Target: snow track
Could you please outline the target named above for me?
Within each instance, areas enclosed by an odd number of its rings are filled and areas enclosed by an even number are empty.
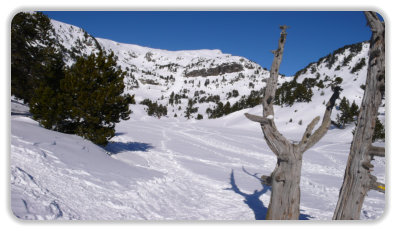
[[[245,127],[240,122],[235,126],[223,126],[227,124],[234,124],[236,120],[243,121],[243,111],[217,120],[205,121],[189,121],[173,119],[158,119],[134,114],[129,121],[124,121],[117,125],[115,136],[105,150],[79,137],[50,131],[39,127],[36,122],[24,116],[14,115],[11,119],[11,207],[16,216],[23,219],[139,220],[241,220],[264,219],[270,196],[270,189],[261,185],[259,178],[262,174],[271,174],[277,160],[265,143],[259,126],[252,126],[248,120]],[[349,134],[342,130],[332,129],[321,141],[304,154],[301,184],[301,219],[315,219],[326,220],[331,219],[336,203],[344,172],[350,142],[337,139],[340,133]],[[370,192],[363,207],[362,219],[375,219],[382,215],[385,204],[384,195],[377,192]],[[385,160],[377,159],[375,173],[381,181],[385,179]],[[292,136],[300,136],[290,129]]]

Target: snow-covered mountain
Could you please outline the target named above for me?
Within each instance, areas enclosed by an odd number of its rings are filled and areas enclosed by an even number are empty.
[[[127,74],[124,82],[126,86],[126,92],[134,95],[138,103],[145,99],[149,99],[163,105],[167,105],[169,116],[183,117],[189,99],[196,99],[197,113],[207,117],[206,108],[215,106],[218,100],[214,96],[219,96],[220,102],[230,101],[231,104],[250,94],[252,90],[260,91],[265,85],[265,79],[269,77],[269,72],[257,64],[243,57],[225,54],[218,50],[203,50],[171,51],[156,49],[130,44],[124,44],[102,38],[93,38],[82,29],[71,25],[52,20],[58,41],[67,49],[67,63],[73,64],[72,54],[85,55],[102,50],[113,51],[118,58],[118,63]],[[173,105],[168,103],[172,91],[177,99]],[[232,90],[238,90],[238,96],[232,96]]]
[[[124,44],[106,39],[94,38],[82,29],[77,27],[51,19],[58,41],[66,48],[65,59],[70,66],[73,62],[73,58],[77,55],[88,55],[101,49],[108,51],[113,51],[118,58],[118,63],[127,74],[124,82],[126,87],[125,92],[135,95],[137,103],[147,99],[167,107],[168,117],[184,117],[189,98],[199,110],[191,117],[195,118],[199,114],[208,119],[207,108],[213,109],[217,106],[218,102],[234,104],[248,98],[253,93],[258,92],[264,88],[266,80],[269,76],[269,71],[257,64],[243,57],[223,53],[219,50],[199,50],[171,51],[156,49],[130,44]],[[312,89],[313,93],[311,105],[321,105],[328,100],[332,93],[331,86],[337,77],[342,77],[341,86],[343,90],[341,97],[345,96],[350,102],[354,101],[360,106],[366,75],[369,44],[365,42],[341,48],[300,70],[293,76],[288,77],[280,76],[278,85],[296,78],[300,84],[309,77],[314,83]],[[305,117],[305,113],[298,115],[308,103],[298,103],[292,106],[297,110],[293,117],[294,121],[298,121]],[[337,117],[338,111],[333,114],[333,119]],[[324,87],[319,87],[318,82],[322,83]],[[360,70],[356,67],[360,63]],[[172,97],[172,103],[168,100]]]
[[[270,196],[270,190],[260,184],[259,176],[271,174],[276,162],[276,157],[266,145],[259,125],[246,119],[243,113],[259,114],[263,111],[261,105],[246,108],[216,119],[208,119],[207,108],[215,108],[220,101],[225,105],[227,101],[233,105],[265,87],[269,72],[246,58],[223,53],[218,50],[170,51],[149,48],[92,37],[81,28],[52,20],[55,31],[55,36],[64,47],[65,60],[71,66],[75,55],[86,55],[100,50],[113,51],[118,57],[118,63],[128,74],[124,81],[126,86],[125,92],[134,94],[137,103],[147,98],[166,106],[168,110],[168,118],[155,118],[147,115],[145,105],[133,105],[131,119],[117,124],[116,135],[106,147],[102,148],[80,137],[46,130],[29,117],[28,107],[12,98],[10,171],[11,181],[11,209],[17,218],[28,219],[136,220],[247,220],[264,219]],[[341,94],[360,106],[366,77],[369,44],[365,42],[344,47],[298,71],[295,76],[279,78],[279,86],[295,79],[297,83],[307,85],[312,91],[310,102],[296,102],[292,105],[276,105],[274,119],[280,132],[290,140],[300,140],[306,126],[314,117],[323,115],[327,101],[332,94],[331,85],[338,84],[344,89]],[[332,216],[338,197],[348,156],[354,125],[350,123],[344,130],[332,126],[324,138],[304,154],[301,181],[301,219],[329,220]],[[370,191],[363,206],[361,219],[377,219],[384,213],[385,195],[375,191]],[[192,116],[203,115],[204,120],[187,120],[183,115],[189,98],[197,101],[194,106],[200,109]],[[381,183],[385,181],[385,160],[377,157],[373,162],[375,175]],[[382,106],[379,111],[381,121],[385,119],[385,110]],[[177,96],[173,105],[168,102],[173,92]],[[339,110],[333,110],[331,119],[335,120]],[[385,146],[384,142],[376,142],[377,146]]]

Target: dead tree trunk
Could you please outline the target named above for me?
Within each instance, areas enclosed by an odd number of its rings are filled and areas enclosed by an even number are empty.
[[[385,156],[385,149],[371,146],[378,109],[381,102],[385,87],[385,29],[384,25],[379,19],[375,12],[365,12],[365,15],[372,32],[369,54],[369,62],[366,83],[366,87],[363,98],[355,132],[351,146],[345,172],[344,179],[340,192],[338,201],[333,218],[337,220],[360,219],[361,209],[367,192],[371,189],[384,192],[386,187],[382,184],[376,182],[376,177],[370,174],[372,170],[373,166],[370,162],[373,156]]]
[[[327,131],[331,123],[330,116],[335,101],[339,95],[340,88],[336,88],[334,93],[327,105],[322,123],[318,129],[312,134],[313,129],[319,121],[319,116],[314,119],[307,127],[302,139],[298,144],[292,143],[285,138],[277,129],[274,122],[274,116],[273,103],[275,96],[279,71],[279,67],[282,59],[284,46],[286,38],[286,32],[287,26],[281,26],[282,32],[278,44],[278,49],[274,51],[274,59],[271,67],[270,78],[268,79],[262,103],[263,107],[263,116],[250,115],[246,113],[245,116],[252,121],[260,123],[265,140],[267,144],[277,157],[277,164],[271,176],[262,176],[262,183],[272,186],[271,197],[266,217],[266,219],[273,220],[294,220],[299,219],[300,211],[300,181],[302,161],[302,154],[311,147],[323,137]]]

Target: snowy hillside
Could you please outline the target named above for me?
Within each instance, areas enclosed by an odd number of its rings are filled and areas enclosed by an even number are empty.
[[[184,117],[184,112],[187,105],[188,99],[194,99],[199,108],[197,113],[207,117],[206,109],[215,107],[218,100],[210,99],[214,96],[218,96],[221,102],[229,101],[231,104],[250,94],[252,90],[258,91],[265,86],[265,78],[269,78],[269,72],[257,64],[243,57],[223,53],[219,50],[205,50],[171,51],[155,49],[131,44],[124,44],[109,40],[92,37],[80,28],[53,20],[52,21],[58,40],[67,50],[67,63],[72,64],[73,60],[70,54],[88,55],[101,49],[108,51],[113,51],[118,58],[118,63],[127,74],[124,81],[127,93],[134,94],[138,103],[146,98],[168,107],[168,116]],[[177,99],[173,105],[169,103],[169,98],[173,91]],[[238,96],[230,96],[233,90],[238,90]]]
[[[116,125],[116,135],[104,149],[76,135],[64,134],[44,129],[31,119],[28,106],[12,98],[11,107],[11,153],[10,157],[11,193],[11,209],[17,218],[28,219],[137,220],[245,220],[264,219],[270,196],[270,189],[261,185],[259,178],[272,172],[276,163],[276,158],[265,142],[259,125],[245,118],[244,113],[259,115],[263,112],[261,105],[253,107],[247,102],[261,96],[260,91],[265,87],[269,72],[246,58],[223,53],[219,50],[168,51],[117,42],[93,37],[78,27],[52,20],[55,31],[55,36],[64,47],[65,60],[71,66],[75,55],[87,55],[101,49],[114,52],[118,57],[118,64],[128,73],[124,80],[127,92],[134,95],[138,104],[129,107],[133,112],[131,118]],[[280,132],[288,139],[294,141],[300,140],[308,123],[316,116],[323,116],[325,104],[332,94],[331,86],[340,85],[343,89],[341,95],[360,106],[366,77],[368,42],[344,47],[298,71],[295,76],[279,78],[278,86],[294,81],[307,86],[313,92],[308,102],[295,102],[291,105],[275,105],[275,122]],[[328,220],[332,218],[342,182],[354,127],[353,122],[342,129],[332,126],[324,138],[304,154],[301,181],[301,219]],[[361,219],[378,219],[385,209],[385,195],[375,191],[370,191],[364,202]],[[149,99],[167,107],[167,116],[159,118],[147,115],[147,106],[139,104],[143,99]],[[208,109],[213,110],[228,103],[239,110],[224,114],[221,118],[209,119]],[[375,175],[379,182],[385,182],[385,158],[376,158],[373,162]],[[190,98],[198,109],[188,121],[184,114]],[[385,120],[385,108],[383,104],[379,111],[381,122]],[[339,109],[334,109],[331,120],[336,120]],[[376,142],[376,146],[385,146],[384,142]],[[203,115],[203,120],[196,120],[199,114]]]
[[[130,44],[125,44],[105,39],[95,38],[80,28],[51,19],[58,41],[66,48],[65,57],[70,66],[73,62],[73,55],[88,55],[101,49],[108,51],[113,51],[118,58],[118,63],[127,74],[124,80],[126,87],[125,92],[135,95],[138,104],[145,99],[149,99],[167,107],[167,117],[184,117],[189,98],[194,102],[194,107],[198,108],[191,118],[196,118],[199,113],[204,118],[210,117],[206,110],[217,108],[220,101],[224,105],[229,101],[231,108],[236,102],[240,103],[264,88],[266,80],[269,76],[269,71],[257,64],[243,57],[223,53],[219,50],[205,50],[171,51],[156,49]],[[366,75],[369,43],[365,42],[341,48],[302,69],[290,77],[280,76],[278,83],[290,81],[295,77],[300,84],[305,79],[311,79],[316,83],[323,82],[324,88],[316,86],[312,88],[313,93],[311,105],[320,106],[329,99],[332,93],[331,87],[337,77],[343,78],[340,86],[344,89],[341,94],[341,98],[345,96],[352,104],[353,100],[360,106]],[[305,117],[305,113],[300,114],[307,103],[298,103],[293,106],[295,113],[291,116],[293,121],[297,122]],[[331,116],[334,121],[339,112],[335,111]],[[359,69],[356,68],[359,63],[363,63]],[[380,120],[384,122],[383,115]]]
[[[142,106],[138,105],[132,118],[117,125],[116,130],[117,134],[105,150],[77,136],[58,133],[41,128],[36,122],[24,116],[14,114],[11,118],[11,208],[16,216],[23,219],[67,219],[110,220],[129,219],[168,220],[200,219],[209,220],[245,220],[264,219],[270,196],[270,190],[260,184],[259,176],[272,172],[276,162],[275,156],[264,142],[260,127],[244,118],[243,112],[258,114],[261,110],[260,106],[234,113],[220,119],[199,121],[148,117],[142,110]],[[301,219],[327,220],[331,219],[337,200],[339,189],[341,185],[352,136],[350,128],[345,130],[333,129],[316,145],[304,154],[301,184]],[[363,207],[361,219],[376,219],[382,215],[385,205],[385,195],[375,191],[370,191]],[[304,127],[291,130],[289,125],[280,123],[279,130],[292,139],[301,137]],[[375,166],[374,173],[382,183],[385,179],[385,161],[381,157],[373,162]],[[313,107],[308,113],[314,115],[322,113]],[[384,146],[383,142],[375,145]]]

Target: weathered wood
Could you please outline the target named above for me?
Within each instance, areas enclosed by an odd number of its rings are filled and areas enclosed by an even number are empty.
[[[384,147],[380,147],[372,146],[372,144],[369,148],[368,154],[372,156],[385,157],[385,149]]]
[[[296,154],[294,155],[289,155],[289,159],[287,162],[278,160],[278,162],[274,170],[271,175],[272,181],[271,188],[271,197],[267,212],[266,219],[269,220],[298,220],[300,213],[300,190],[301,168],[302,164],[301,157],[301,152],[294,149],[299,148],[295,145],[291,144],[291,145],[286,146],[284,151],[291,154]]]
[[[270,176],[265,176],[263,182],[270,182],[272,188],[271,193],[271,197],[267,212],[266,219],[275,219],[279,220],[290,219],[299,219],[300,192],[299,185],[301,170],[301,153],[296,149],[296,146],[289,142],[277,129],[273,119],[268,119],[274,116],[273,102],[276,90],[280,64],[282,60],[285,41],[286,41],[286,32],[287,26],[281,26],[281,33],[277,49],[273,51],[274,57],[271,67],[270,74],[270,78],[268,79],[262,102],[263,108],[263,116],[259,117],[246,114],[247,118],[260,123],[265,140],[270,149],[277,155],[278,159],[276,167]]]
[[[370,189],[383,193],[385,193],[385,184],[377,182],[374,183],[373,182],[370,186]]]
[[[246,113],[245,116],[250,120],[260,123],[265,140],[270,149],[274,152],[277,157],[277,163],[274,170],[270,176],[261,176],[261,183],[272,186],[270,201],[267,212],[266,219],[271,220],[292,220],[299,219],[300,201],[300,184],[302,161],[302,156],[303,152],[316,143],[326,132],[330,124],[330,114],[333,107],[335,99],[338,98],[338,91],[334,93],[331,99],[327,105],[321,126],[311,135],[313,129],[320,119],[319,117],[315,118],[308,126],[299,145],[294,144],[286,139],[278,130],[274,122],[274,114],[273,103],[277,86],[277,82],[279,73],[279,69],[283,54],[284,45],[286,40],[286,32],[287,26],[279,26],[282,30],[278,44],[278,48],[273,51],[274,57],[262,102],[263,110],[263,116],[257,116]]]
[[[304,133],[300,143],[306,143],[310,137],[311,137],[313,128],[315,127],[318,122],[319,122],[320,118],[318,115],[317,117],[315,117],[307,127],[305,132]]]
[[[365,197],[370,189],[373,189],[373,183],[375,177],[370,174],[372,169],[370,151],[373,150],[371,143],[375,125],[378,109],[382,99],[382,91],[384,87],[385,79],[385,27],[378,17],[375,12],[364,12],[365,15],[372,32],[370,43],[369,58],[365,92],[362,100],[361,109],[359,114],[356,128],[350,150],[344,176],[344,180],[340,192],[339,197],[333,217],[333,219],[347,220],[360,218],[361,210]]]
[[[342,89],[340,87],[336,87],[332,90],[334,91],[331,97],[326,105],[326,109],[323,118],[322,123],[318,129],[311,135],[311,133],[314,127],[319,120],[319,117],[316,117],[308,126],[305,133],[304,134],[300,143],[299,142],[299,147],[302,152],[303,153],[318,142],[327,132],[331,124],[331,113],[333,108],[335,104],[335,100],[339,97],[339,93]]]
[[[261,183],[268,186],[271,186],[272,182],[272,180],[271,176],[262,175],[260,179]]]
[[[264,123],[268,123],[268,119],[261,116],[254,115],[247,113],[243,114],[250,120],[254,122]]]

